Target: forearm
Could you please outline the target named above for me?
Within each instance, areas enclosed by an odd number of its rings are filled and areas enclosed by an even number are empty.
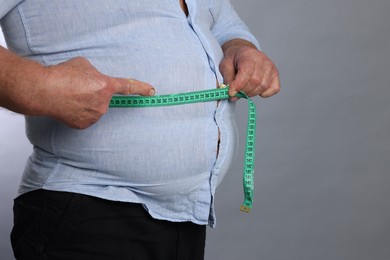
[[[134,79],[116,78],[110,77],[101,73],[86,59],[81,57],[77,57],[56,65],[46,67],[34,62],[20,57],[0,47],[0,106],[4,107],[15,112],[27,115],[33,115],[48,116],[63,122],[71,127],[83,129],[97,122],[103,114],[107,112],[110,100],[113,94],[127,94],[153,95],[154,91],[153,87],[146,83]]]
[[[43,66],[37,63],[18,56],[0,46],[0,106],[15,112],[27,115],[41,115],[45,114],[44,107],[39,101],[39,97],[42,93],[40,89],[43,87],[43,83],[45,79],[45,70]]]

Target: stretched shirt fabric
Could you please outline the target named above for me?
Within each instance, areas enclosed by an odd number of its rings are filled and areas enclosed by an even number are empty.
[[[154,218],[172,221],[191,221],[198,224],[215,225],[215,215],[213,207],[215,189],[234,159],[237,142],[237,133],[234,118],[234,102],[225,101],[209,102],[178,106],[151,108],[111,108],[99,122],[84,130],[73,129],[54,119],[46,117],[26,117],[26,134],[33,146],[33,152],[27,162],[18,193],[19,195],[39,188],[80,193],[116,201],[141,203]],[[223,55],[220,45],[234,38],[241,38],[258,44],[236,13],[228,0],[187,0],[189,15],[185,15],[177,0],[9,0],[0,6],[1,24],[8,48],[18,54],[46,65],[54,65],[78,56],[86,57],[100,72],[116,77],[133,78],[150,83],[156,90],[156,94],[168,94],[214,88],[217,82],[222,83],[223,79],[218,67]],[[218,148],[219,131],[220,135],[219,153]]]

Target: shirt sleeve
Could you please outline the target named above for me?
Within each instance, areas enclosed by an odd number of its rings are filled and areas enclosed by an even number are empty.
[[[247,26],[241,19],[236,12],[233,7],[229,0],[213,0],[213,4],[210,9],[211,14],[212,14],[215,22],[212,31],[213,34],[221,45],[228,41],[236,38],[240,38],[248,41],[254,44],[257,48],[261,49],[259,43],[257,40],[249,30]]]
[[[11,10],[19,4],[25,0],[2,0],[0,6],[0,20]]]

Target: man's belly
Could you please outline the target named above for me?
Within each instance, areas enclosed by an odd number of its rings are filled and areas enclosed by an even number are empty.
[[[189,178],[193,178],[195,174],[209,173],[215,163],[218,143],[218,127],[212,115],[208,118],[187,118],[180,111],[176,114],[173,110],[182,110],[187,108],[181,107],[149,108],[136,109],[137,117],[124,109],[112,109],[95,125],[83,131],[70,129],[60,124],[53,129],[52,141],[55,146],[54,156],[59,158],[64,169],[68,172],[67,179],[82,179],[78,170],[84,170],[87,177],[93,172],[92,177],[109,184],[134,186],[141,185],[160,185],[164,183],[175,182]],[[157,117],[159,113],[173,115]],[[76,176],[72,176],[72,171],[78,172]],[[174,114],[183,116],[178,118]]]

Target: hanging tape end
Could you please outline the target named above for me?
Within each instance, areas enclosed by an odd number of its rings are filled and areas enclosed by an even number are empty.
[[[250,213],[251,208],[249,206],[241,205],[240,210],[247,213]]]

